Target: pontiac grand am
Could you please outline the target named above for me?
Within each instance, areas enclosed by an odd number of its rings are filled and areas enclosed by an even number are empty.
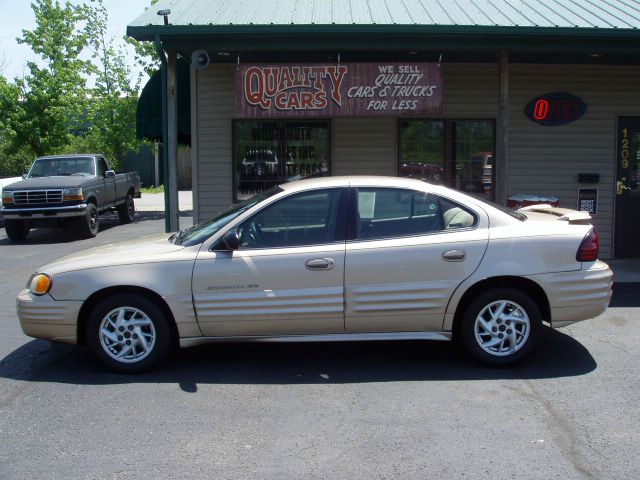
[[[171,235],[163,234],[83,251],[54,261],[37,270],[17,299],[17,313],[24,332],[33,337],[86,345],[107,367],[133,373],[160,363],[174,347],[219,341],[318,341],[410,339],[459,340],[473,357],[490,365],[507,365],[522,360],[539,343],[544,322],[554,328],[601,315],[611,298],[612,271],[598,259],[599,241],[586,213],[540,205],[511,212],[450,189],[410,179],[379,177],[330,177],[283,184],[235,206],[208,221]]]

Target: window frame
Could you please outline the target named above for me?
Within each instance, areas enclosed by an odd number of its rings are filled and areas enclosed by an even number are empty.
[[[298,196],[308,194],[318,194],[327,191],[336,191],[337,199],[336,214],[337,214],[334,238],[330,241],[318,243],[307,243],[295,245],[273,246],[246,247],[241,247],[240,251],[246,252],[251,251],[261,251],[265,250],[316,247],[324,245],[333,245],[345,243],[347,235],[348,216],[340,213],[347,211],[349,199],[349,187],[334,186],[332,187],[325,187],[293,192],[274,201],[269,203],[262,208],[236,224],[231,230],[239,231],[242,226],[250,222],[266,210],[286,201]]]
[[[327,136],[327,176],[332,176],[333,167],[332,146],[332,123],[330,118],[321,117],[315,118],[270,118],[236,118],[232,120],[231,131],[232,129],[231,160],[232,194],[232,199],[233,203],[237,203],[241,201],[238,197],[239,182],[236,173],[237,136],[238,124],[245,122],[250,123],[275,123],[276,137],[275,141],[277,145],[276,152],[278,158],[285,158],[286,147],[285,132],[288,124],[297,123],[321,124],[326,126]],[[276,184],[287,183],[286,178]]]
[[[491,177],[492,186],[491,195],[488,200],[494,202],[496,197],[496,165],[498,162],[496,155],[496,134],[497,122],[496,118],[480,117],[475,118],[463,117],[402,117],[397,119],[397,125],[396,176],[400,176],[401,169],[403,161],[402,156],[402,122],[443,122],[443,138],[444,146],[443,171],[443,180],[442,185],[446,187],[455,189],[454,185],[454,171],[456,167],[455,156],[455,147],[456,135],[455,128],[457,123],[470,122],[489,122],[492,126],[492,139],[493,151],[492,153],[493,161]],[[484,199],[487,197],[479,197]]]
[[[480,221],[480,216],[476,211],[460,202],[434,192],[428,192],[406,188],[396,187],[361,186],[359,187],[351,187],[349,195],[349,206],[347,214],[348,223],[347,228],[347,242],[351,243],[356,242],[389,241],[388,240],[423,237],[430,237],[435,235],[450,234],[466,231],[471,231],[478,228]],[[358,238],[357,233],[358,229],[356,224],[359,213],[358,196],[358,191],[362,189],[396,190],[399,193],[403,191],[407,193],[420,193],[434,196],[438,202],[440,220],[442,227],[440,230],[420,233],[364,238]],[[472,226],[447,229],[444,223],[444,213],[442,207],[442,199],[467,212],[473,216],[474,220]]]

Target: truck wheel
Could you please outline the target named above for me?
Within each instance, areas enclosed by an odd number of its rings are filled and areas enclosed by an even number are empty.
[[[78,230],[81,237],[86,238],[92,238],[96,236],[99,230],[99,214],[96,205],[92,203],[87,205],[85,215],[78,219]]]
[[[88,320],[86,331],[87,344],[97,358],[111,369],[126,373],[138,373],[162,362],[172,350],[172,336],[170,326],[165,314],[154,302],[140,295],[124,293],[120,293],[104,299],[93,309]]]
[[[124,203],[118,206],[117,209],[120,221],[123,224],[128,224],[133,222],[135,215],[135,207],[133,198],[129,193],[126,198]]]
[[[470,354],[483,363],[493,366],[505,366],[513,364],[521,360],[529,354],[537,343],[542,327],[542,316],[536,303],[524,292],[510,288],[498,288],[481,293],[467,308],[460,324],[460,334],[462,342]]]
[[[13,241],[22,241],[26,239],[30,231],[30,222],[22,220],[5,220],[5,230],[8,237],[10,239]]]

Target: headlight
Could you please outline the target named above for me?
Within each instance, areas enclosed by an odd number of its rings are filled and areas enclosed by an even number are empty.
[[[82,188],[71,188],[67,189],[63,189],[63,200],[66,201],[83,201],[84,199]]]
[[[49,292],[52,285],[52,281],[50,277],[45,274],[41,273],[32,275],[26,287],[33,293],[37,295],[43,295]]]
[[[13,192],[7,191],[9,192],[4,192],[3,190],[2,195],[2,203],[5,204],[13,204],[14,201],[13,196]]]

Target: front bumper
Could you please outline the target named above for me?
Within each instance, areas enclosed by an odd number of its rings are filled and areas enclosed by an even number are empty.
[[[552,327],[557,328],[569,325],[579,321],[597,317],[605,311],[609,304],[612,295],[613,273],[607,264],[601,261],[590,263],[583,263],[583,270],[537,275],[527,277],[541,285],[547,294],[550,306],[551,316],[550,320]]]
[[[85,215],[87,204],[84,203],[70,206],[50,207],[24,208],[9,208],[3,207],[1,212],[5,220],[10,219],[20,220],[31,219],[49,219],[73,217],[77,217]]]
[[[28,289],[24,289],[18,295],[16,302],[16,310],[20,325],[25,334],[32,337],[74,344],[77,344],[77,321],[79,312],[82,305],[82,301],[56,301],[49,294],[38,296],[31,293]]]

